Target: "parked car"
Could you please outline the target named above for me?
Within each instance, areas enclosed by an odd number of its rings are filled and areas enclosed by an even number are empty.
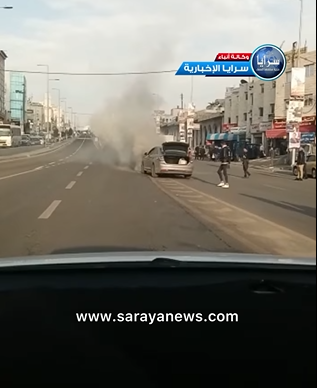
[[[23,134],[22,137],[22,146],[27,146],[31,145],[31,140],[30,135],[26,134]]]
[[[31,145],[39,145],[44,144],[41,141],[42,138],[38,136],[31,136],[30,139]]]
[[[308,156],[307,157],[307,161],[306,165],[307,175],[313,177],[311,178],[316,179],[316,155],[310,155]],[[297,167],[295,164],[293,167],[293,173],[296,177],[298,173],[298,171]]]
[[[193,162],[188,152],[189,150],[189,144],[181,142],[166,142],[161,145],[153,148],[148,152],[143,155],[141,166],[141,173],[150,173],[152,177],[155,177],[165,175],[173,175],[175,176],[180,175],[189,178],[192,176],[193,170]]]

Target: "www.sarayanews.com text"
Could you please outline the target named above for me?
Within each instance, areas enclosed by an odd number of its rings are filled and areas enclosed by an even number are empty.
[[[95,323],[99,322],[106,323],[145,323],[151,325],[155,323],[238,323],[239,318],[237,313],[220,313],[222,312],[205,314],[201,313],[134,313],[128,312],[126,313],[119,313],[115,314],[109,313],[76,313],[76,320],[80,323]]]

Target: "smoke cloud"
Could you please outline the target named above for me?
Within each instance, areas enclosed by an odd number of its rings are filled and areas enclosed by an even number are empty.
[[[137,169],[143,153],[159,143],[161,139],[156,133],[155,122],[153,116],[153,112],[158,105],[158,96],[152,93],[149,83],[143,79],[139,79],[134,81],[121,97],[109,102],[104,108],[93,116],[91,120],[91,129],[98,138],[103,150],[103,161],[107,164]]]
[[[147,151],[152,147],[158,145],[163,142],[163,137],[156,134],[156,127],[153,115],[153,111],[163,105],[163,100],[158,94],[158,85],[162,86],[163,82],[173,75],[165,75],[161,76],[155,75],[138,75],[133,78],[127,77],[126,87],[120,96],[108,101],[103,108],[92,117],[90,124],[92,132],[98,137],[102,145],[102,156],[103,162],[113,166],[128,167],[132,169],[138,169],[140,164],[143,153]],[[166,37],[162,31],[158,32],[156,27],[155,31],[151,31],[156,38],[155,43],[150,48],[147,43],[146,58],[140,58],[138,67],[143,70],[162,69],[170,67],[173,55],[173,47],[175,47],[175,42],[171,42],[171,34],[166,30]],[[158,43],[157,36],[162,37]]]

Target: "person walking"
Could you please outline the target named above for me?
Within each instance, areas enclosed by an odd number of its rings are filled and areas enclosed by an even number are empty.
[[[242,167],[243,165],[244,178],[247,178],[251,176],[250,172],[248,171],[249,167],[249,166],[248,150],[245,148],[244,148],[242,158]]]
[[[217,172],[220,179],[220,184],[219,182],[218,187],[221,187],[225,189],[229,188],[228,174],[228,170],[230,163],[230,152],[229,148],[225,142],[221,142],[221,148],[219,156],[220,164],[219,168]]]
[[[300,147],[299,152],[298,150],[297,160],[296,165],[297,163],[297,176],[296,180],[301,181],[303,180],[304,176],[304,168],[306,161],[306,156],[303,147]]]

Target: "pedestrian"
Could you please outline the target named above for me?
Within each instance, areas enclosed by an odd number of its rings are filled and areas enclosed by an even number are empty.
[[[306,161],[306,156],[303,147],[300,147],[299,151],[298,152],[296,164],[297,166],[297,176],[296,180],[301,181],[303,180],[304,176],[304,168]]]
[[[220,177],[220,182],[217,187],[227,188],[225,189],[229,188],[228,174],[228,170],[230,163],[230,152],[229,148],[225,142],[222,142],[219,156],[220,164],[218,171],[219,179]]]
[[[197,160],[199,156],[199,147],[198,144],[195,148],[195,153],[194,151],[195,156],[195,160]]]
[[[251,176],[250,172],[248,171],[249,167],[249,164],[248,151],[245,147],[243,150],[242,161],[243,170],[244,174],[244,178],[247,178]]]

